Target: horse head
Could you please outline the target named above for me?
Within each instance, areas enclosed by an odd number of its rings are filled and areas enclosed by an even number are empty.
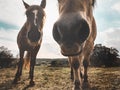
[[[61,51],[61,53],[65,56],[70,56],[79,55],[81,52],[84,46],[85,42],[89,37],[91,33],[91,27],[93,18],[92,11],[93,6],[95,1],[93,0],[58,0],[59,10],[60,17],[59,18],[55,23],[53,29],[53,36],[56,42],[60,45]]]
[[[26,13],[27,19],[26,23],[27,27],[26,26],[27,32],[26,37],[28,38],[28,42],[33,45],[39,43],[41,40],[43,31],[42,30],[44,22],[45,14],[44,9],[46,5],[46,0],[42,0],[41,4],[39,5],[31,5],[31,6],[25,2],[23,0],[23,3],[26,9]]]

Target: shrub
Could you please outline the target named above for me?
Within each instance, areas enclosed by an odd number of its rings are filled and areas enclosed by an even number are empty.
[[[100,45],[102,44],[99,44],[95,45],[93,52],[90,59],[91,66],[95,66],[99,67],[103,66],[108,67],[119,66],[120,63],[118,63],[119,61],[117,60],[120,60],[118,57],[119,56],[118,52],[119,53],[117,49],[112,47],[110,48],[109,48],[105,46]]]
[[[13,55],[10,50],[9,50],[3,46],[1,46],[0,49],[0,68],[10,67],[12,64],[12,62],[16,59],[13,59]]]

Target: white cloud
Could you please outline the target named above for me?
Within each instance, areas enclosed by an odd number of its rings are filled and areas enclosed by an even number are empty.
[[[65,58],[63,57],[65,56],[61,55],[59,47],[57,44],[48,42],[49,43],[45,42],[42,42],[41,47],[37,56],[40,58]]]
[[[41,47],[37,56],[39,58],[63,58],[63,57],[60,52],[58,44],[49,36],[44,36],[41,46]],[[14,55],[15,57],[19,52],[19,50],[17,45],[17,41],[16,38],[17,40],[18,30],[8,30],[0,29],[0,46],[4,46],[7,47],[10,51],[11,49],[11,51]]]
[[[17,55],[18,47],[17,46],[16,39],[18,31],[16,30],[7,30],[9,31],[1,29],[0,32],[0,46],[4,46],[8,48],[10,51],[11,49],[11,51],[14,55],[15,57]]]
[[[1,13],[0,16],[0,20],[5,21],[9,23],[11,23],[17,25],[21,25],[23,22],[25,18],[24,12],[25,10],[23,5],[22,4],[22,0],[10,0],[12,1],[8,0],[0,0],[0,9]]]
[[[112,7],[112,9],[118,12],[119,14],[120,12],[120,2],[116,2]]]
[[[16,41],[16,37],[17,37],[18,30],[8,30],[0,29],[0,39],[5,40],[12,41]]]
[[[52,28],[54,23],[58,16],[57,1],[52,2],[49,0],[47,2],[47,4],[45,9],[46,15],[46,19],[45,24],[43,30],[44,34],[43,36],[43,40],[40,50],[39,49],[38,57],[43,58],[54,58],[63,57],[60,53],[59,47],[53,39],[52,36]],[[25,10],[24,6],[22,2],[22,0],[0,0],[0,9],[1,13],[0,16],[0,20],[13,24],[20,26],[20,29],[24,23],[26,18],[25,14]],[[19,30],[5,30],[0,28],[0,35],[1,33],[0,40],[0,46],[4,46],[6,47],[14,53],[14,55],[15,55],[19,53],[16,41],[16,38]],[[37,4],[35,5],[40,5],[41,0],[23,0],[26,2],[30,5]]]
[[[22,2],[22,0],[0,0],[0,14],[1,12],[0,16],[0,20],[5,21],[9,23],[16,24],[14,25],[22,26],[25,21],[26,21],[25,18],[26,20],[25,12],[25,8]],[[45,9],[47,17],[51,17],[49,18],[47,18],[47,22],[52,23],[53,23],[53,22],[57,16],[58,14],[57,3],[56,5],[57,1],[55,0],[52,2],[49,0],[47,2],[47,4]],[[23,0],[30,5],[40,5],[41,1],[42,0]]]
[[[64,57],[60,54],[60,50],[59,47],[53,39],[52,36],[52,29],[53,25],[56,20],[58,16],[58,13],[57,0],[51,1],[52,0],[47,0],[47,5],[45,9],[46,13],[46,20],[43,31],[44,31],[43,40],[41,47],[38,54],[38,57],[43,58],[51,58]],[[0,12],[1,12],[0,16],[0,20],[6,21],[6,22],[17,25],[21,27],[24,23],[26,18],[25,17],[25,9],[23,5],[22,0],[0,0]],[[106,30],[102,32],[98,32],[97,38],[96,41],[97,43],[101,43],[107,46],[114,47],[120,50],[119,41],[120,43],[120,36],[119,38],[120,32],[120,28],[116,29],[113,28]],[[6,30],[2,29],[0,31],[0,46],[3,45],[9,48],[12,52],[16,54],[18,53],[18,49],[16,41],[16,37],[19,30],[10,30],[4,31]],[[120,2],[118,3],[119,0],[98,0],[97,3],[97,5],[95,9],[96,15],[99,11],[100,12],[107,10],[108,7],[111,6],[110,2],[115,2],[117,3],[112,6],[112,9],[118,11],[116,12],[120,12]],[[39,5],[41,0],[25,0],[26,2],[30,4],[30,5],[35,4]],[[100,24],[102,23],[98,23],[100,27],[98,28],[103,27],[107,26],[104,24],[102,24],[106,26],[100,26],[102,25]],[[120,23],[115,21],[114,23]]]
[[[97,38],[96,41],[97,45],[99,43],[101,43],[106,46],[111,47],[113,47],[119,50],[120,52],[120,28],[111,28],[102,32],[98,32]]]

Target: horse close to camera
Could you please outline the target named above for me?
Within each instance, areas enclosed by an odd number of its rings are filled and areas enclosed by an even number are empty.
[[[35,84],[33,79],[34,75],[34,67],[37,54],[41,45],[43,33],[43,28],[45,17],[45,13],[44,9],[46,5],[46,0],[42,0],[40,5],[29,5],[25,2],[23,0],[23,3],[26,9],[26,13],[27,19],[25,23],[19,33],[17,37],[17,42],[19,50],[20,56],[20,60],[18,64],[18,68],[13,82],[15,85],[20,79],[21,74],[22,76],[22,72],[23,64],[28,65],[26,64],[30,64],[29,79],[30,77],[30,85],[34,85]],[[26,50],[27,52],[26,56],[24,59],[24,54]]]
[[[59,14],[59,19],[54,23],[53,30],[53,37],[55,40],[59,45],[60,46],[62,55],[67,56],[70,64],[71,70],[71,78],[74,82],[74,90],[79,90],[83,88],[89,88],[88,77],[88,73],[87,75],[89,62],[90,54],[91,54],[94,47],[94,43],[96,36],[96,25],[95,20],[93,14],[93,10],[96,0],[58,0]],[[83,62],[84,71],[82,72],[81,66],[81,62]]]

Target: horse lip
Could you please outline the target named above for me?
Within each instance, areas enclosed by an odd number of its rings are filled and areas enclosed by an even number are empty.
[[[61,52],[63,56],[76,56],[81,54],[82,52],[82,48],[79,52],[75,53],[67,53]]]

